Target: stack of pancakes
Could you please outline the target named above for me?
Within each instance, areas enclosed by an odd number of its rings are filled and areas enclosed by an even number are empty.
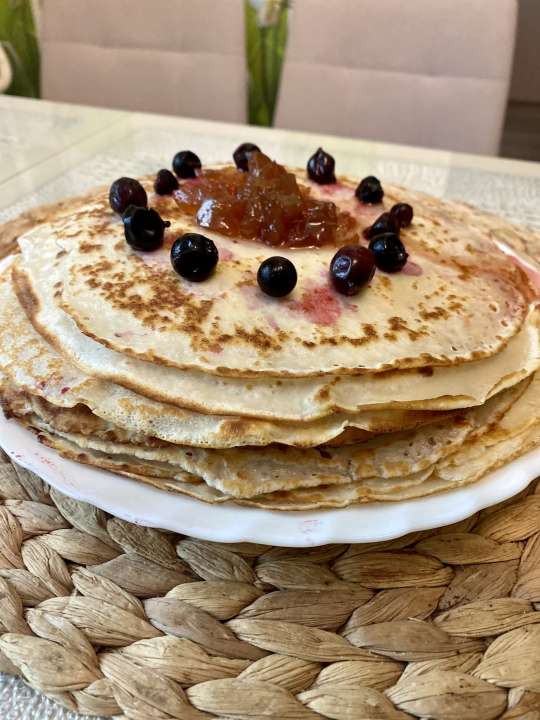
[[[163,249],[150,253],[134,252],[125,242],[121,220],[109,209],[106,190],[49,209],[42,221],[19,238],[19,251],[4,261],[0,275],[0,392],[4,411],[38,434],[41,441],[67,457],[210,502],[227,501],[281,510],[345,506],[356,502],[410,499],[472,482],[540,443],[539,313],[532,269],[501,250],[495,241],[503,238],[518,248],[526,244],[528,232],[464,205],[453,204],[394,187],[386,187],[383,205],[364,206],[354,198],[355,183],[343,179],[331,192],[313,185],[312,192],[331,200],[354,216],[360,231],[395,202],[409,202],[414,208],[414,223],[401,233],[410,258],[402,273],[388,274],[377,271],[369,285],[353,298],[337,294],[328,279],[328,266],[336,248],[277,249],[204,231],[217,245],[220,257],[215,273],[205,282],[191,283],[174,273],[169,260],[170,243],[185,231],[202,231],[179,210],[173,198],[149,195],[150,202],[170,224]],[[275,253],[290,258],[298,271],[298,284],[290,296],[276,300],[261,293],[255,277],[260,263]]]

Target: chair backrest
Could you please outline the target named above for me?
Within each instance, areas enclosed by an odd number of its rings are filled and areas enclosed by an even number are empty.
[[[516,28],[517,0],[376,0],[295,0],[290,15],[289,40],[275,120],[277,126],[394,142],[489,154],[498,152],[507,98]]]
[[[44,0],[42,18],[42,95],[48,99],[124,109],[165,113],[244,123],[246,117],[246,75],[245,66],[243,0],[119,0]]]

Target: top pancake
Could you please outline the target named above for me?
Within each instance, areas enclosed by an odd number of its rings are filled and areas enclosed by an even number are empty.
[[[176,274],[169,263],[170,242],[185,230],[201,230],[181,213],[170,198],[159,201],[160,213],[172,223],[163,249],[152,253],[134,253],[125,242],[120,222],[101,199],[69,217],[42,226],[33,241],[35,253],[56,251],[57,270],[64,280],[56,287],[55,300],[85,335],[116,352],[163,366],[233,377],[266,376],[270,377],[360,374],[427,366],[453,366],[496,355],[521,328],[530,306],[531,290],[525,274],[495,244],[492,237],[498,221],[473,212],[468,208],[387,186],[384,206],[363,206],[353,196],[354,183],[340,183],[330,199],[354,213],[361,229],[396,201],[411,202],[416,213],[413,225],[401,234],[411,259],[403,272],[391,275],[377,271],[371,284],[351,299],[337,294],[329,284],[328,265],[337,248],[297,249],[271,248],[255,242],[236,240],[204,231],[217,244],[221,257],[213,277],[202,283],[190,283]],[[292,259],[298,273],[298,285],[288,298],[276,299],[264,295],[255,283],[259,263],[275,253]],[[322,195],[327,191],[314,185],[312,193]]]

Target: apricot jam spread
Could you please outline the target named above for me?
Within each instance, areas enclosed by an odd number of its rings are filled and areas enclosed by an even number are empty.
[[[356,221],[350,214],[338,209],[333,202],[312,197],[309,188],[300,186],[292,173],[260,152],[251,152],[249,156],[247,172],[243,172],[232,166],[216,169],[203,170],[196,178],[183,181],[173,195],[181,209],[195,218],[198,225],[228,236],[258,240],[270,246],[303,247],[344,244],[358,242]]]

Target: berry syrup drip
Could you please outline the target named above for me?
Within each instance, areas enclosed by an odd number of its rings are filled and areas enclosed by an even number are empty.
[[[299,186],[295,176],[260,152],[251,152],[248,159],[248,172],[241,172],[231,166],[215,170],[204,170],[196,179],[184,181],[174,193],[175,200],[183,211],[194,217],[200,226],[228,236],[258,240],[270,246],[301,247],[313,247],[358,242],[357,222],[350,214],[339,210],[333,202],[312,197],[309,189]]]

